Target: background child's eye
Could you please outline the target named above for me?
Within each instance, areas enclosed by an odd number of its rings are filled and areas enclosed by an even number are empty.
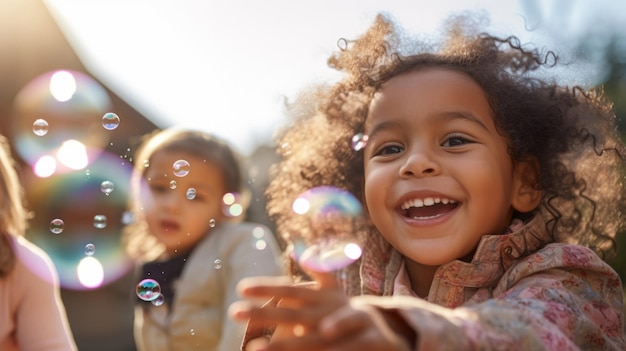
[[[403,151],[402,147],[398,145],[387,145],[378,149],[378,150],[375,155],[386,155],[399,153]]]
[[[152,192],[163,192],[170,189],[166,186],[165,185],[155,184],[150,184],[149,187]]]

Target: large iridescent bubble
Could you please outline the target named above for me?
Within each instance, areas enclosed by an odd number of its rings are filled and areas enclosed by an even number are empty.
[[[121,243],[121,232],[124,225],[122,220],[129,190],[131,165],[124,162],[118,155],[103,151],[86,169],[48,178],[39,178],[32,174],[24,179],[32,202],[45,209],[37,213],[31,222],[28,234],[30,238],[50,255],[58,271],[62,287],[73,290],[82,290],[98,288],[115,281],[130,271],[132,263],[125,253]],[[107,196],[102,195],[102,182],[110,182],[115,184],[115,190]],[[100,225],[96,218],[106,218],[106,225]],[[98,250],[90,250],[91,246]]]
[[[360,258],[362,250],[360,242],[355,232],[355,223],[362,214],[362,205],[355,196],[343,189],[330,186],[321,186],[309,190],[301,194],[293,203],[292,209],[297,215],[305,216],[313,233],[313,238],[305,239],[295,239],[292,250],[294,259],[304,268],[310,270],[326,272],[339,270],[344,268]]]
[[[33,167],[43,160],[48,160],[52,157],[64,157],[58,153],[65,153],[65,159],[72,163],[64,165],[62,159],[54,171],[71,171],[78,167],[85,168],[96,155],[84,155],[85,160],[79,163],[70,161],[79,155],[76,146],[81,146],[83,150],[95,152],[104,149],[112,133],[102,126],[102,117],[111,107],[111,101],[105,89],[95,80],[85,73],[69,70],[56,70],[41,75],[33,79],[18,92],[14,101],[11,125],[12,140],[19,155]]]

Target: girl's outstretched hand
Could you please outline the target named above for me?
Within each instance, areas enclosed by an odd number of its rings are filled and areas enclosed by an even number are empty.
[[[285,350],[318,350],[366,351],[391,350],[408,351],[412,349],[411,345],[415,342],[415,335],[395,312],[385,312],[371,305],[362,303],[357,299],[352,299],[345,295],[339,286],[333,273],[316,273],[311,273],[317,284],[295,285],[285,285],[284,279],[268,278],[247,278],[241,281],[238,287],[241,296],[248,299],[276,299],[280,302],[274,306],[261,307],[247,301],[240,301],[231,306],[230,315],[236,320],[244,321],[250,318],[254,320],[256,325],[277,325],[270,341],[254,340],[248,344],[247,351],[254,350],[280,351]]]

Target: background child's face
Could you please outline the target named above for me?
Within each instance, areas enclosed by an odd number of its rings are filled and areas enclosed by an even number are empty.
[[[141,202],[150,233],[166,246],[168,253],[183,252],[193,247],[206,233],[210,228],[212,220],[218,221],[223,218],[222,209],[222,198],[225,192],[225,187],[222,173],[219,167],[187,152],[163,150],[157,152],[151,157],[149,166],[144,176],[147,185],[141,196]],[[181,177],[175,175],[173,165],[178,160],[185,160],[190,164],[189,173]],[[195,189],[195,197],[190,193],[189,189]]]
[[[465,256],[472,252],[481,237],[486,234],[500,234],[509,223],[512,213],[512,204],[517,185],[511,159],[508,154],[506,140],[497,132],[485,93],[475,81],[463,73],[437,68],[431,68],[394,77],[384,85],[372,103],[366,127],[369,138],[365,151],[365,198],[370,215],[375,225],[392,245],[413,261],[426,265],[440,265]]]

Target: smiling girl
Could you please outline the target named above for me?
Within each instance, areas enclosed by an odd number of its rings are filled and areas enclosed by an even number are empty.
[[[268,190],[270,212],[277,221],[279,234],[288,240],[293,233],[314,237],[317,233],[290,212],[291,203],[303,190],[323,185],[339,186],[361,198],[370,224],[353,230],[366,237],[361,260],[338,274],[309,272],[316,285],[285,285],[273,279],[248,279],[239,284],[240,294],[246,298],[273,298],[281,303],[259,307],[244,300],[233,305],[231,312],[236,320],[250,320],[245,350],[623,350],[626,346],[624,335],[623,292],[618,274],[600,258],[615,251],[613,236],[625,227],[624,186],[619,167],[623,164],[624,147],[616,130],[611,104],[595,91],[561,86],[550,80],[538,80],[540,70],[555,67],[554,55],[520,46],[516,38],[501,38],[478,33],[467,18],[456,17],[439,43],[404,42],[391,21],[380,16],[368,32],[329,60],[331,65],[347,73],[344,79],[319,94],[316,113],[299,119],[280,136],[279,145],[289,147]],[[357,135],[367,135],[364,149],[351,150],[351,140]]]

